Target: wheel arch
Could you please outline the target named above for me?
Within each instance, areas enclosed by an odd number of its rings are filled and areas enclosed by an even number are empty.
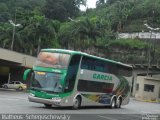
[[[82,100],[82,96],[80,94],[76,94],[73,99],[73,101],[72,105],[73,103],[72,108],[75,109],[79,109],[81,106]]]
[[[79,93],[75,95],[73,99],[73,103],[74,101],[77,97],[79,97],[82,103],[82,97],[80,93]]]
[[[122,101],[122,96],[120,94],[117,98],[117,99],[121,99],[121,103]]]
[[[115,95],[114,94],[111,98],[110,103],[111,103],[113,99],[117,100],[117,96]]]
[[[75,95],[72,101],[73,104],[74,102],[74,101],[78,96],[80,99],[82,104],[82,95],[79,93]]]

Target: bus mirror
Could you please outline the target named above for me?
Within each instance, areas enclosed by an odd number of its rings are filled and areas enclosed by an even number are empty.
[[[23,78],[24,81],[28,79],[27,78],[28,74],[33,70],[31,69],[27,69],[24,71]]]

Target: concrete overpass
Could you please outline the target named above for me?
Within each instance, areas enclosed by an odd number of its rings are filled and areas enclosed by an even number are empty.
[[[25,69],[30,68],[34,65],[36,58],[36,57],[31,56],[24,54],[13,51],[8,50],[6,49],[0,48],[0,87],[3,83],[7,83],[6,82],[15,80],[22,81],[23,73]]]
[[[13,51],[12,51],[5,49],[0,48],[0,65],[13,65],[11,64],[16,65],[23,66],[32,67],[35,62],[36,58],[37,57],[34,57],[24,54]]]

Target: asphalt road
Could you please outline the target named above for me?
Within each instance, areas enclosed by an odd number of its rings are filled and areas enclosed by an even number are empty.
[[[159,116],[156,115],[160,115],[160,104],[156,103],[152,103],[142,102],[134,100],[134,98],[131,98],[130,102],[128,105],[124,106],[123,105],[121,109],[112,109],[104,107],[82,107],[81,109],[77,110],[73,110],[69,107],[65,108],[45,108],[43,104],[33,103],[28,101],[28,97],[27,99],[28,93],[26,92],[19,92],[12,90],[8,90],[0,89],[0,111],[1,117],[0,119],[7,119],[8,116],[3,116],[5,115],[16,114],[23,114],[22,118],[25,119],[45,119],[52,119],[50,118],[57,120],[57,119],[66,120],[112,120],[141,120],[146,117],[153,117],[157,118],[154,120],[160,120]],[[38,117],[36,116],[29,116],[28,118],[28,115],[39,115]],[[12,120],[14,116],[9,116]],[[47,115],[55,115],[53,117],[49,116]],[[55,116],[56,115],[58,115],[58,118]]]

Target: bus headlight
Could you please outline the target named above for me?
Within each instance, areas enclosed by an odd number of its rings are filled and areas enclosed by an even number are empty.
[[[30,93],[30,96],[35,97],[35,94]]]
[[[61,102],[61,98],[57,97],[51,99],[53,100],[51,101],[55,102],[59,102],[60,103]]]
[[[66,98],[65,103],[68,103],[68,99],[67,100]]]

